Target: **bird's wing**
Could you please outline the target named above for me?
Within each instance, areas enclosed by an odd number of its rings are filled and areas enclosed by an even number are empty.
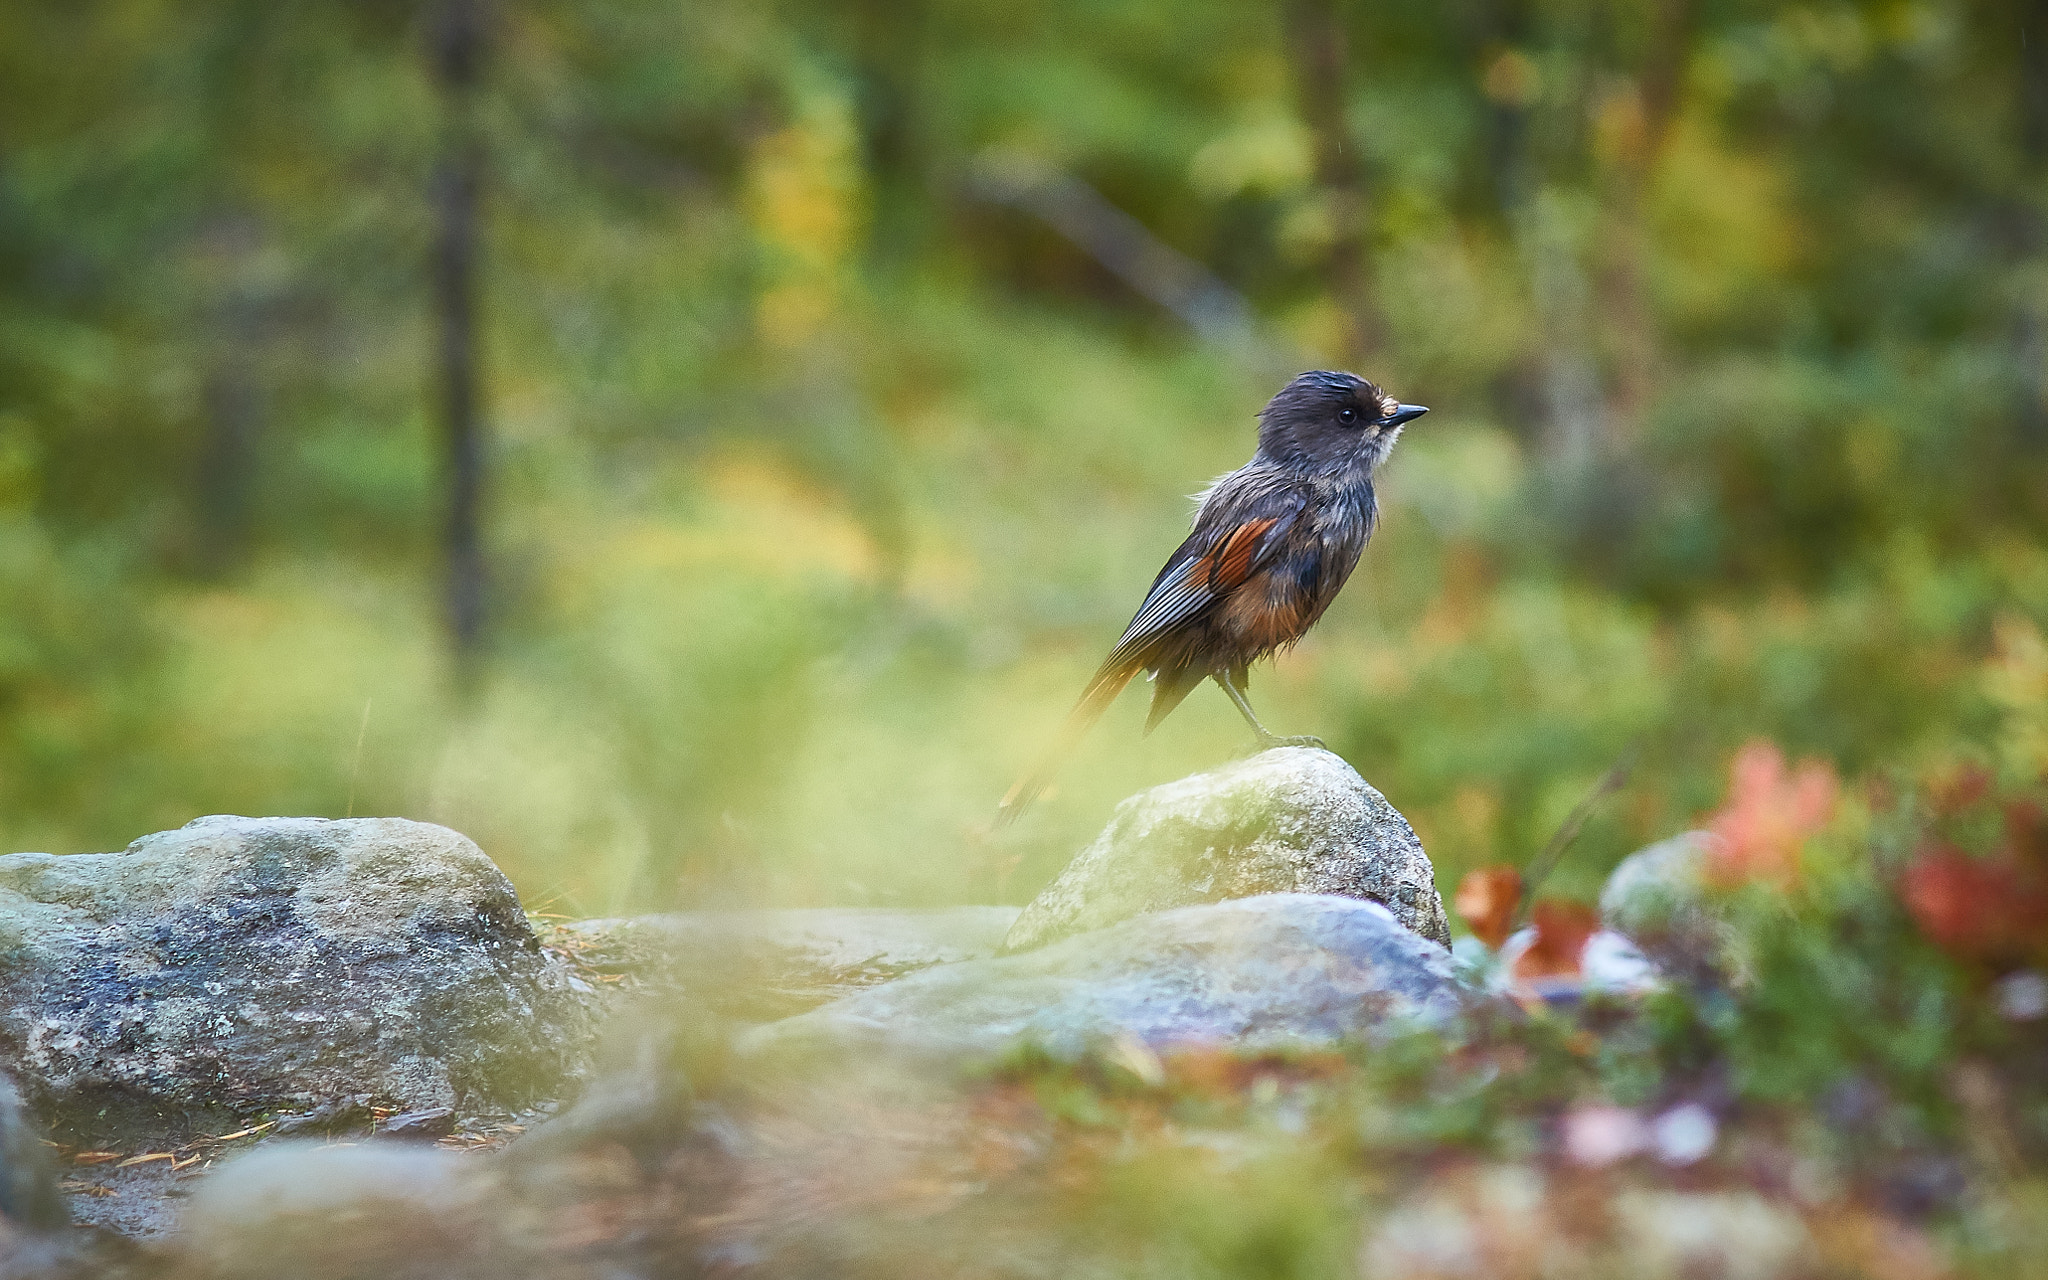
[[[1248,580],[1284,541],[1306,503],[1306,496],[1296,491],[1270,494],[1250,511],[1235,514],[1220,532],[1199,529],[1172,555],[1104,665],[1105,670],[1135,661],[1143,666],[1156,643],[1178,626],[1208,610]]]
[[[1010,823],[1048,785],[1057,766],[1134,676],[1152,662],[1160,641],[1178,626],[1216,604],[1242,585],[1278,548],[1306,504],[1306,494],[1276,490],[1214,519],[1198,516],[1197,529],[1169,559],[1119,643],[1106,658],[1074,707],[1060,736],[1035,767],[1012,787],[999,806],[998,823]]]

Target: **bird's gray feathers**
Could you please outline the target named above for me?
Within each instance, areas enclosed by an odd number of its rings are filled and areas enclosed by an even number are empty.
[[[1312,371],[1296,377],[1261,410],[1258,449],[1245,467],[1220,478],[1201,495],[1191,534],[1166,562],[1128,626],[1078,700],[1056,744],[1002,801],[1001,820],[1010,821],[1048,784],[1054,768],[1139,670],[1152,673],[1154,692],[1147,732],[1208,677],[1228,672],[1239,690],[1250,663],[1298,641],[1324,612],[1356,565],[1378,517],[1372,478],[1406,422],[1425,410],[1398,404],[1369,382],[1346,372]]]
[[[1224,478],[1206,494],[1193,532],[1169,559],[1105,665],[1147,655],[1154,642],[1213,605],[1250,574],[1264,566],[1285,542],[1309,499],[1306,491],[1275,476],[1246,469]],[[1253,546],[1243,549],[1241,563],[1219,564],[1218,553],[1233,536],[1258,525]]]

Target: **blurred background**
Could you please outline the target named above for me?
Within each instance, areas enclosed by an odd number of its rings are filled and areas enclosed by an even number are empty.
[[[364,0],[360,4],[15,0],[0,31],[0,849],[103,850],[206,813],[398,814],[448,823],[480,841],[538,910],[587,915],[679,905],[1021,902],[1132,792],[1247,750],[1241,721],[1212,689],[1142,740],[1143,697],[1127,694],[1023,824],[993,832],[994,802],[1043,745],[1187,525],[1190,493],[1250,456],[1256,408],[1299,368],[1348,366],[1435,410],[1409,431],[1382,480],[1385,521],[1356,578],[1309,641],[1253,678],[1253,698],[1277,733],[1319,733],[1415,821],[1447,890],[1468,867],[1527,858],[1632,742],[1640,764],[1553,883],[1586,896],[1617,858],[1715,805],[1735,746],[1760,735],[1852,774],[1959,758],[2032,779],[2048,755],[2048,5],[2035,0],[1410,0],[952,0]]]

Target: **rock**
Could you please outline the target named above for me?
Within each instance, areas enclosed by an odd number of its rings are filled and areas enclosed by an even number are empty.
[[[369,1094],[357,1094],[347,1097],[331,1099],[308,1112],[286,1115],[279,1118],[271,1132],[271,1137],[300,1137],[351,1134],[360,1135],[376,1124]]]
[[[1625,1190],[1614,1198],[1613,1211],[1629,1273],[1650,1280],[1759,1280],[1814,1274],[1819,1259],[1804,1222],[1787,1208],[1746,1190],[1714,1193],[1636,1190]]]
[[[547,943],[572,955],[579,967],[608,974],[627,974],[659,994],[683,995],[719,1016],[746,1021],[768,1021],[808,1010],[835,998],[933,965],[993,955],[1020,909],[1003,905],[923,910],[865,909],[800,909],[689,913],[582,921],[557,926],[548,933]]]
[[[12,1081],[0,1075],[0,1218],[8,1226],[33,1230],[62,1227],[70,1221],[58,1188],[54,1164],[37,1131],[27,1119]]]
[[[453,1109],[448,1107],[437,1107],[393,1115],[385,1119],[378,1127],[379,1136],[412,1139],[431,1140],[447,1136],[455,1131],[455,1117]]]
[[[1625,858],[1610,874],[1599,898],[1603,924],[1630,935],[1653,930],[1675,913],[1696,908],[1704,886],[1704,871],[1711,835],[1701,831],[1689,831],[1646,847]]]
[[[1378,902],[1416,934],[1449,947],[1449,926],[1430,863],[1407,820],[1340,758],[1324,750],[1282,747],[1150,790],[1121,802],[1109,824],[1022,913],[1003,942],[1004,952],[1023,951],[1081,931],[1097,929],[1148,911],[1271,893],[1332,894]]]
[[[0,1060],[16,1074],[30,1107],[64,1137],[97,1145],[179,1134],[271,1110],[311,1110],[360,1095],[407,1110],[450,1105],[509,1109],[558,1084],[578,1056],[586,1015],[569,990],[566,968],[541,950],[505,877],[471,841],[445,828],[396,819],[337,820],[212,817],[137,841],[121,854],[0,856],[0,944],[11,959],[0,973]]]
[[[1629,937],[1607,928],[1589,933],[1578,954],[1579,972],[1521,977],[1517,971],[1523,958],[1537,942],[1537,929],[1524,927],[1505,940],[1497,953],[1488,952],[1475,938],[1455,960],[1464,979],[1501,994],[1513,994],[1556,1004],[1570,1004],[1589,994],[1640,996],[1662,988],[1661,974]]]
[[[1711,835],[1694,830],[1651,845],[1625,858],[1611,873],[1599,899],[1603,925],[1632,939],[1646,956],[1673,974],[1695,978],[1728,967],[1732,933],[1710,899],[1705,875]]]
[[[1640,1280],[1776,1280],[1815,1274],[1820,1260],[1807,1229],[1797,1214],[1747,1191],[1708,1193],[1621,1189],[1600,1212],[1588,1214],[1585,1190],[1561,1179],[1553,1185],[1537,1168],[1503,1165],[1441,1172],[1382,1217],[1366,1237],[1360,1250],[1358,1272],[1366,1280],[1407,1280],[1418,1275],[1463,1280],[1559,1273],[1626,1276]]]
[[[518,1210],[499,1196],[491,1176],[459,1154],[408,1144],[325,1146],[309,1143],[280,1143],[231,1161],[197,1186],[168,1252],[185,1265],[177,1274],[220,1280],[270,1280],[278,1276],[490,1278],[546,1274],[517,1265],[499,1246],[505,1216]]]
[[[1546,1186],[1540,1171],[1527,1166],[1509,1164],[1456,1169],[1423,1182],[1420,1187],[1373,1223],[1361,1243],[1356,1273],[1365,1280],[1410,1280],[1414,1277],[1441,1277],[1445,1280],[1483,1280],[1539,1274],[1531,1263],[1546,1256],[1554,1227],[1546,1211]]]
[[[1627,935],[1603,928],[1589,936],[1581,952],[1582,977],[1587,991],[1629,996],[1644,995],[1660,989],[1662,984],[1656,968]]]
[[[1099,1042],[1127,1036],[1155,1049],[1198,1043],[1228,1043],[1242,1048],[1325,1043],[1370,1032],[1391,1021],[1433,1021],[1450,1017],[1463,1005],[1448,951],[1403,928],[1380,904],[1332,895],[1277,894],[1143,915],[1023,954],[939,966],[845,997],[812,1012],[742,1034],[738,1043],[742,1053],[812,1047],[851,1053],[890,1047],[914,1056],[957,1057],[992,1055],[1026,1041],[1057,1055],[1072,1056]]]

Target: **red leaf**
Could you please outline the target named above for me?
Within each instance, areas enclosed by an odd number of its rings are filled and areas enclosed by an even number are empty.
[[[2023,862],[2007,848],[1990,857],[1977,858],[1946,844],[1924,845],[1901,876],[1900,895],[1911,916],[1929,939],[1956,958],[1994,962],[2024,959],[2040,952],[2048,938],[2048,882],[2040,868]]]

